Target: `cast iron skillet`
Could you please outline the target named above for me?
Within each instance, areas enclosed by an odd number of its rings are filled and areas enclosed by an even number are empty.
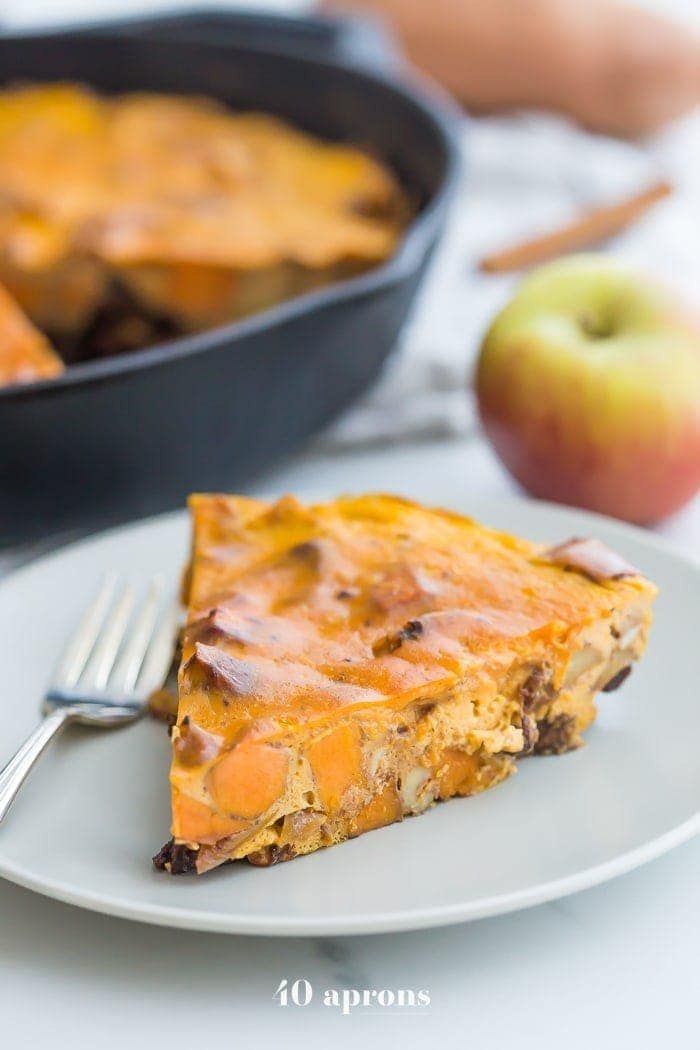
[[[207,94],[237,107],[271,111],[329,139],[346,139],[373,149],[394,168],[420,209],[394,257],[376,270],[293,300],[242,321],[126,355],[78,364],[54,380],[0,391],[0,545],[77,528],[84,530],[180,505],[188,491],[237,488],[324,425],[369,384],[397,339],[440,231],[458,162],[451,113],[437,102],[398,84],[390,74],[360,68],[378,57],[377,37],[357,26],[311,19],[208,13],[111,25],[107,28],[0,38],[0,82],[69,79],[88,83],[107,93],[134,89]]]

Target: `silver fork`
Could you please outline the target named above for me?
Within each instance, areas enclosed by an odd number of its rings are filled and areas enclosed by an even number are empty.
[[[171,663],[179,620],[178,611],[173,603],[161,611],[163,583],[159,576],[151,580],[144,600],[133,616],[136,594],[134,586],[121,583],[115,574],[108,574],[64,652],[42,703],[43,720],[0,772],[0,822],[4,818],[27,775],[49,742],[70,722],[107,728],[123,725],[136,720],[144,712],[149,694],[163,684]]]

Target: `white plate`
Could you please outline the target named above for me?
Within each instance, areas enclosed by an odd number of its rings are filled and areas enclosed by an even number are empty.
[[[0,829],[0,873],[12,881],[67,902],[111,914],[164,925],[246,934],[295,935],[364,933],[437,926],[515,910],[586,888],[636,867],[700,831],[700,764],[696,737],[698,718],[700,570],[642,531],[573,510],[516,499],[455,507],[494,525],[541,541],[595,533],[639,566],[662,587],[651,642],[643,661],[620,692],[601,697],[599,721],[587,735],[587,747],[565,756],[534,758],[522,763],[516,777],[479,797],[450,801],[421,816],[277,867],[226,866],[199,878],[172,878],[152,870],[150,857],[168,836],[168,740],[163,726],[150,721],[112,732],[71,729],[44,756]],[[0,693],[1,750],[9,754],[36,722],[38,700],[63,641],[108,566],[142,578],[160,568],[176,579],[186,553],[188,528],[184,515],[170,516],[112,531],[49,556],[13,574],[0,585],[0,634],[3,650],[3,687]]]

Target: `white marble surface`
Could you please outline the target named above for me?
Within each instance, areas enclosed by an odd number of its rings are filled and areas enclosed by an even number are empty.
[[[616,882],[528,912],[430,932],[335,940],[260,940],[148,928],[75,910],[6,884],[0,885],[0,1003],[4,1046],[91,1048],[233,1046],[425,1048],[441,1045],[490,1050],[510,1044],[526,1050],[614,1050],[696,1045],[698,938],[700,927],[700,840],[695,840],[668,856]],[[305,1008],[281,1007],[271,998],[282,976],[308,978],[316,988],[429,988],[431,1005],[422,1011],[358,1010],[347,1016],[315,1002]]]
[[[656,1048],[683,1036],[682,1046],[694,1046],[697,976],[700,959],[700,840],[694,840],[648,866],[604,886],[521,913],[440,930],[412,934],[321,940],[262,940],[159,929],[86,913],[0,881],[0,1014],[3,1044],[10,1046],[92,1048],[183,1046],[200,1039],[211,1045],[281,1045],[293,1047],[429,1047],[439,1040],[490,1050],[511,1040],[524,1049]],[[302,456],[260,483],[263,489],[289,490],[308,483],[337,490],[361,488],[429,492],[437,476],[448,477],[457,491],[496,496],[512,487],[480,439],[338,457]],[[359,1008],[346,1015],[318,1002],[325,989],[428,989],[431,1006],[415,1010]],[[700,555],[700,499],[661,530],[674,543]],[[282,1008],[272,995],[282,979],[308,978],[316,992],[311,1006]]]

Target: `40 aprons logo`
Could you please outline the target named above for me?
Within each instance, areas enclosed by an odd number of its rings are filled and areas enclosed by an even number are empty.
[[[390,1009],[423,1009],[430,1006],[431,1000],[429,991],[425,989],[383,989],[325,988],[318,999],[324,1007],[339,1009],[342,1014],[347,1015],[355,1009],[364,1009],[377,1008],[385,1010]],[[305,978],[297,978],[290,982],[288,978],[282,978],[273,996],[280,1007],[307,1007],[314,1001],[315,991],[310,981]]]

